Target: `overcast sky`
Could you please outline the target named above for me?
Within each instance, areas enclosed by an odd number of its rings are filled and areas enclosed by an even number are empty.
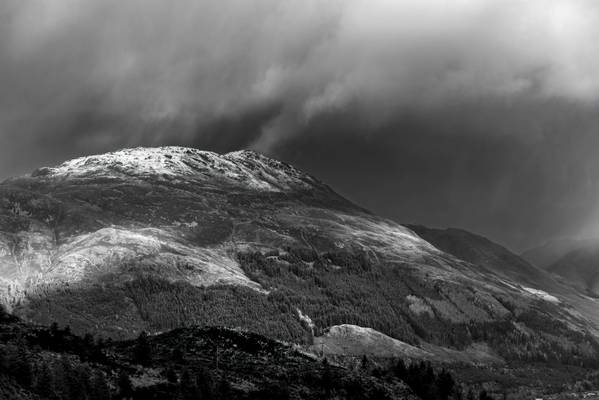
[[[77,156],[133,146],[175,144],[219,151],[252,148],[293,163],[319,177],[350,198],[378,213],[402,222],[464,227],[519,250],[560,235],[599,235],[599,2],[592,0],[318,0],[3,0],[0,4],[0,179]]]

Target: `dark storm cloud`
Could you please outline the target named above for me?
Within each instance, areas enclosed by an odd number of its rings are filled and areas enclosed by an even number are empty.
[[[594,216],[596,165],[595,159],[596,103],[599,96],[599,58],[595,54],[599,28],[599,8],[593,0],[457,0],[400,1],[396,0],[258,0],[250,2],[239,0],[200,1],[190,0],[5,0],[0,9],[0,177],[73,156],[138,145],[183,144],[224,151],[246,146],[295,160],[374,209],[407,221],[465,225],[521,248],[521,240],[573,231],[569,225]],[[341,167],[345,166],[356,174],[353,182]],[[313,157],[327,148],[326,159]],[[355,158],[365,165],[358,169]]]
[[[470,102],[420,113],[408,113],[377,129],[373,135],[359,134],[369,130],[369,124],[353,114],[331,114],[314,121],[307,131],[276,151],[285,158],[329,182],[335,182],[336,188],[360,204],[404,223],[417,223],[435,226],[457,226],[481,233],[517,249],[527,248],[551,236],[586,234],[597,235],[596,207],[599,202],[599,165],[595,155],[599,146],[599,107],[583,107],[554,100],[541,104],[523,99],[514,99],[508,102],[483,105]]]

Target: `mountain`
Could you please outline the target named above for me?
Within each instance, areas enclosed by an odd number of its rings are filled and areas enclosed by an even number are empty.
[[[529,250],[523,253],[522,257],[527,259],[536,265],[557,277],[564,283],[572,285],[583,293],[593,297],[599,296],[599,241],[594,238],[587,238],[585,239],[568,239],[552,240],[547,242],[541,246]]]
[[[547,268],[547,270],[561,277],[582,291],[594,297],[599,297],[599,245],[589,245],[569,252]]]
[[[596,289],[598,273],[599,246],[591,244],[593,240],[576,242],[578,246],[584,246],[587,242],[586,247],[569,253],[553,265],[543,269],[539,268],[502,246],[482,236],[460,229],[453,228],[441,229],[430,228],[418,225],[405,225],[438,248],[462,260],[468,261],[491,274],[495,274],[519,283],[529,292],[553,302],[560,301],[568,306],[571,311],[590,321],[597,321],[599,317],[596,301]]]
[[[466,359],[472,363],[506,363],[531,360],[556,361],[579,365],[593,365],[599,354],[597,339],[599,316],[592,300],[568,288],[549,293],[540,271],[479,238],[461,234],[482,250],[472,251],[432,244],[411,229],[377,216],[341,197],[325,184],[291,166],[250,151],[220,154],[179,147],[129,149],[71,160],[57,166],[37,169],[30,175],[8,179],[0,185],[0,283],[2,302],[14,314],[32,323],[68,325],[77,333],[89,332],[118,339],[134,338],[143,330],[156,334],[183,327],[216,325],[245,330],[309,348],[328,339],[330,346],[321,346],[324,354],[351,347],[354,355],[373,347],[363,345],[370,337],[390,348],[431,353],[431,359]]]
[[[518,282],[527,284],[535,287],[539,286],[547,288],[555,288],[555,283],[548,274],[502,246],[482,236],[460,229],[453,228],[441,229],[430,228],[418,225],[405,225],[420,236],[441,250],[458,258],[479,266],[487,270]]]
[[[563,238],[550,240],[539,246],[527,250],[522,253],[521,257],[539,268],[546,269],[555,263],[567,254],[575,250],[595,244],[599,243],[599,240],[595,239],[590,239]]]

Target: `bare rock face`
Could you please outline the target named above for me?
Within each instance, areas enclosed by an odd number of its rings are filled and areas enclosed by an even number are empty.
[[[54,167],[44,167],[27,176],[10,179],[0,184],[0,301],[23,318],[35,322],[69,324],[77,332],[89,331],[115,337],[130,337],[142,330],[157,332],[188,325],[222,325],[249,329],[275,338],[307,344],[316,341],[332,326],[352,325],[372,329],[365,337],[376,337],[376,351],[391,354],[400,347],[421,354],[428,345],[463,351],[474,346],[499,352],[503,358],[561,357],[561,351],[576,360],[599,353],[594,336],[599,318],[593,314],[591,304],[564,289],[547,294],[547,287],[535,287],[526,270],[527,282],[518,282],[518,270],[505,274],[447,254],[402,225],[380,218],[339,196],[325,184],[291,166],[250,151],[219,154],[178,147],[132,149],[75,159]],[[492,257],[497,247],[488,246],[483,255]],[[501,343],[530,343],[521,347]]]

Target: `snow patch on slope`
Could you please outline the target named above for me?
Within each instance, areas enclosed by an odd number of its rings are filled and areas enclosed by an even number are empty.
[[[555,304],[559,304],[560,300],[556,297],[542,290],[532,288],[528,287],[522,287],[523,290],[545,301],[547,301]]]

